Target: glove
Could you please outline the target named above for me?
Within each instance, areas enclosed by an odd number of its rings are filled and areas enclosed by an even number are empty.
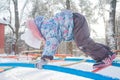
[[[50,56],[44,55],[40,58],[42,59],[35,64],[36,66],[36,68],[41,69],[42,69],[42,66],[48,63],[48,61],[53,59],[53,56]]]
[[[42,59],[36,63],[35,66],[36,68],[41,69],[42,69],[42,66],[48,63],[48,61],[44,59]]]

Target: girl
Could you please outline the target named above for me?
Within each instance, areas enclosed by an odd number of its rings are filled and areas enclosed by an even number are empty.
[[[51,60],[52,60],[54,55],[56,52],[57,48],[61,41],[70,41],[74,40],[76,43],[79,49],[83,51],[84,53],[88,55],[96,61],[96,62],[93,66],[93,68],[103,67],[112,63],[113,60],[116,56],[117,55],[112,52],[111,52],[110,48],[102,44],[94,42],[90,37],[90,33],[87,22],[85,18],[82,14],[77,13],[73,13],[73,12],[69,10],[66,10],[56,14],[55,16],[48,20],[45,20],[44,17],[40,16],[36,18],[33,20],[29,20],[27,21],[27,25],[30,31],[29,31],[30,33],[28,37],[33,35],[34,39],[32,38],[34,41],[34,43],[37,43],[37,40],[39,45],[42,42],[44,45],[44,50],[42,54],[41,60],[40,61],[36,63],[36,67],[40,69],[42,66],[42,65],[46,64],[48,59]],[[28,41],[29,40],[25,41],[28,42]],[[34,45],[33,43],[32,47]]]

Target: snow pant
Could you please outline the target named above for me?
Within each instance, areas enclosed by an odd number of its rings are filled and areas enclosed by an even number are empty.
[[[73,13],[73,17],[74,27],[73,31],[74,37],[74,41],[75,41],[77,45],[80,49],[81,50],[86,54],[93,58],[96,62],[97,60],[97,62],[102,60],[107,57],[110,51],[110,48],[102,44],[94,42],[93,39],[90,38],[90,33],[88,25],[86,20],[84,16],[78,13]]]

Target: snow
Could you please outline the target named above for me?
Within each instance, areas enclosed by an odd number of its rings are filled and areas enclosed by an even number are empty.
[[[35,68],[28,68],[18,67],[16,68],[15,68],[11,70],[1,73],[0,76],[2,76],[0,79],[1,80],[9,79],[10,80],[65,80],[66,78],[70,80],[92,80],[90,79],[89,79],[82,77],[77,76],[65,73],[55,71],[47,70],[42,69],[44,70],[33,69]]]
[[[110,76],[115,77],[120,79],[120,67],[111,66],[107,68],[105,68],[105,69],[98,72],[96,73],[107,75],[105,76]]]
[[[65,79],[70,80],[93,80],[87,77],[80,76],[67,73],[60,71],[59,71],[44,69],[39,70],[35,68],[21,67],[17,67],[13,68],[9,70],[5,71],[1,73],[0,74],[0,80],[67,80]],[[79,70],[87,72],[91,72],[93,69],[92,67],[93,63],[87,62],[85,62],[86,59],[90,59],[91,61],[91,58],[87,57],[87,58],[83,56],[84,57],[67,57],[67,59],[83,59],[83,62],[82,60],[80,61],[68,61],[70,60],[62,61],[64,60],[53,62],[49,62],[48,65],[52,65],[68,68],[76,70]],[[120,79],[120,66],[110,66],[97,72],[94,74],[98,74],[109,77]],[[27,58],[28,59],[23,58],[25,59],[22,58],[18,60],[9,58],[0,58],[0,62],[2,63],[11,62],[25,62],[29,63],[31,60]],[[117,58],[115,59],[119,61],[119,58]],[[0,55],[1,56],[7,56],[5,55]],[[85,74],[88,75],[90,74]]]
[[[0,23],[5,24],[10,24],[8,22],[2,19],[0,19]]]

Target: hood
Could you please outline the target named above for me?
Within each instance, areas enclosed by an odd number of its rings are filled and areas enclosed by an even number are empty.
[[[29,29],[27,30],[26,30],[24,34],[21,35],[21,39],[25,41],[25,43],[31,47],[35,48],[40,49],[41,43],[42,41],[35,37]]]
[[[28,29],[32,32],[33,36],[38,39],[44,41],[44,39],[41,34],[41,33],[38,29],[38,25],[37,27],[38,23],[36,26],[36,22],[35,24],[34,20],[30,19],[32,20],[27,20],[26,24]]]

